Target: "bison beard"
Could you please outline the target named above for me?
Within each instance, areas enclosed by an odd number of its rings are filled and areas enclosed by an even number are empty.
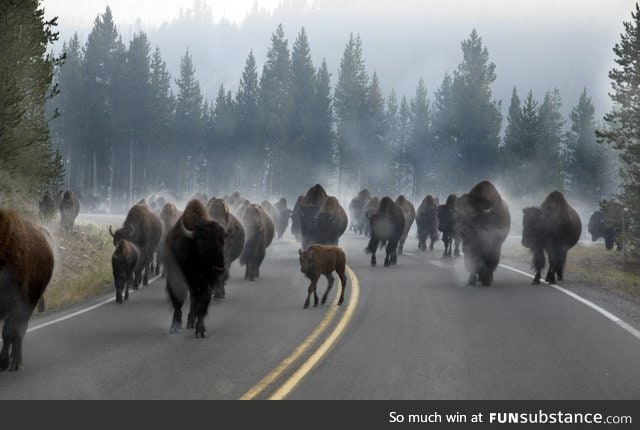
[[[475,286],[478,280],[485,286],[491,285],[493,278],[493,273],[497,267],[500,259],[501,247],[509,232],[511,220],[509,211],[507,206],[494,186],[488,180],[475,185],[469,193],[462,196],[455,204],[455,216],[461,232],[465,266],[470,275],[468,285]]]
[[[0,371],[9,370],[18,370],[22,364],[22,344],[29,320],[35,308],[42,296],[52,276],[54,264],[53,252],[41,228],[24,220],[14,211],[0,209],[0,320],[4,320],[4,325],[2,331],[3,344],[0,353]]]
[[[195,199],[190,201],[180,219],[167,235],[165,250],[167,281],[166,289],[173,307],[174,311],[170,332],[175,334],[181,330],[182,320],[182,307],[188,293],[190,297],[190,309],[187,322],[187,328],[195,328],[195,336],[205,338],[206,334],[204,319],[207,314],[213,292],[221,281],[225,272],[224,255],[224,247],[225,233],[223,227],[209,218],[203,203]]]

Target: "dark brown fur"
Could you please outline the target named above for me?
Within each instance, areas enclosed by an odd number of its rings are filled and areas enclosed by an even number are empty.
[[[371,266],[377,265],[376,252],[378,246],[382,247],[386,245],[386,253],[384,263],[385,267],[397,264],[397,251],[399,242],[405,230],[405,217],[399,206],[390,197],[383,197],[380,201],[377,211],[369,218],[371,238],[365,251],[371,254]]]
[[[165,255],[167,279],[166,289],[174,310],[170,333],[176,333],[181,330],[182,320],[182,307],[186,298],[190,296],[190,309],[187,322],[187,328],[195,328],[195,337],[206,337],[206,328],[204,322],[211,300],[212,295],[222,280],[225,272],[224,255],[224,245],[225,233],[223,227],[209,217],[207,210],[203,203],[197,199],[193,199],[187,205],[181,217],[168,234],[165,245]]]
[[[458,197],[454,194],[450,194],[447,198],[446,203],[438,206],[438,228],[442,233],[442,240],[445,248],[443,253],[443,257],[460,256],[459,245],[460,247],[461,237],[460,230],[457,225],[455,213],[455,203]]]
[[[427,239],[430,239],[429,251],[434,249],[434,244],[438,239],[438,209],[433,196],[427,195],[418,207],[416,215],[416,222],[418,233],[418,249],[422,251],[427,251]]]
[[[404,195],[400,195],[396,200],[396,203],[403,213],[405,220],[405,225],[404,230],[399,242],[398,247],[398,254],[403,254],[404,244],[408,236],[410,230],[414,222],[416,214],[414,205],[410,201],[406,199]]]
[[[114,251],[112,257],[112,270],[114,281],[114,285],[116,289],[116,303],[121,304],[129,298],[129,290],[135,280],[136,272],[141,270],[141,261],[138,249],[133,243],[123,239],[119,242]]]
[[[317,282],[322,274],[328,279],[328,286],[322,298],[321,304],[325,305],[329,292],[334,284],[334,278],[331,272],[336,272],[341,282],[341,290],[340,297],[337,304],[340,305],[344,302],[344,294],[346,286],[346,277],[345,273],[346,263],[346,258],[342,249],[336,246],[313,244],[305,251],[299,250],[299,259],[301,267],[301,271],[312,281],[308,288],[308,294],[303,307],[305,309],[309,308],[311,294],[314,294],[314,307],[318,307],[319,299],[317,293]]]
[[[23,362],[22,347],[23,339],[27,329],[28,322],[35,308],[41,299],[53,273],[54,259],[52,248],[41,228],[21,218],[15,211],[0,209],[0,320],[4,320],[2,335],[3,342],[0,354],[0,371],[9,370],[19,370]]]

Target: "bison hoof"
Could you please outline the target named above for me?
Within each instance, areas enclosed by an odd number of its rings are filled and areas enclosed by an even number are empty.
[[[309,307],[309,302],[305,302],[305,305],[304,303],[303,309],[308,309]]]
[[[535,278],[532,282],[532,285],[538,285],[540,284],[540,280],[538,279],[536,280]]]
[[[374,261],[372,261],[371,264],[372,267],[374,267],[378,264]]]
[[[0,359],[0,371],[4,371],[8,369],[9,365],[9,359],[7,358],[5,359]]]
[[[170,328],[170,334],[177,334],[181,332],[181,326],[177,324],[173,324]]]
[[[206,330],[204,330],[198,333],[196,333],[196,338],[205,338],[207,337],[207,333]]]
[[[122,296],[118,295],[117,297],[116,295],[116,303],[120,304],[124,303],[123,302]]]

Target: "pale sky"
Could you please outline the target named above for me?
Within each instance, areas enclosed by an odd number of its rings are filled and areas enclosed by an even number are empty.
[[[41,4],[45,9],[46,17],[57,16],[64,21],[63,25],[79,28],[91,26],[98,13],[103,13],[108,4],[114,16],[114,21],[119,25],[133,25],[138,17],[144,25],[158,25],[165,21],[169,21],[178,15],[181,8],[185,10],[193,6],[194,0],[41,0]],[[207,4],[211,7],[215,21],[225,16],[229,21],[240,23],[251,9],[255,0],[206,0]],[[258,0],[258,4],[261,8],[271,11],[283,0]]]

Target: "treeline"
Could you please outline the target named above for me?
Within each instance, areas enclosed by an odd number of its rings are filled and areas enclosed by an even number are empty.
[[[52,70],[61,59],[45,53],[49,44],[57,40],[56,20],[46,21],[38,0],[3,0],[0,4],[0,206],[28,207],[30,202],[33,209],[33,197],[43,191],[56,192],[60,187],[64,177],[63,160],[61,155],[52,149],[47,122],[53,117],[45,112],[45,102],[58,92],[52,84]]]
[[[475,29],[461,45],[463,58],[456,71],[446,74],[430,100],[422,78],[410,98],[391,92],[385,96],[377,75],[366,69],[361,38],[352,34],[346,44],[336,77],[332,76],[325,61],[315,66],[311,60],[310,45],[303,27],[290,48],[282,25],[273,32],[267,57],[260,74],[252,51],[248,55],[239,87],[234,91],[221,86],[215,100],[209,101],[202,94],[189,50],[182,56],[179,77],[171,78],[158,47],[153,51],[145,33],[136,33],[126,48],[108,9],[96,19],[84,47],[76,35],[62,46],[67,62],[56,71],[62,94],[54,100],[62,114],[52,125],[54,140],[66,160],[68,188],[106,198],[119,210],[152,191],[167,189],[185,198],[199,190],[213,195],[235,190],[258,199],[285,196],[291,198],[319,181],[344,198],[357,189],[366,187],[376,194],[437,195],[463,191],[486,177],[503,183],[519,196],[545,193],[554,188],[595,202],[611,191],[612,166],[610,152],[596,142],[594,109],[586,89],[572,112],[570,128],[560,112],[562,102],[557,88],[547,93],[541,102],[535,100],[530,92],[522,103],[515,88],[503,137],[501,103],[492,98],[491,87],[496,78],[495,66]]]

